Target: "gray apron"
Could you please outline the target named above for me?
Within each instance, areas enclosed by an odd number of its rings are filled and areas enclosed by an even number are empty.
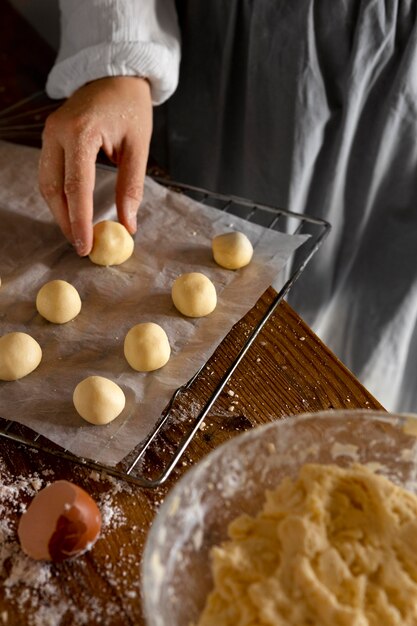
[[[417,411],[417,81],[417,53],[416,2],[407,0],[214,0],[204,2],[177,1],[183,39],[183,51],[179,87],[168,103],[155,109],[155,128],[152,152],[177,180],[326,218],[332,225],[331,234],[293,289],[288,300],[334,352],[389,410]]]

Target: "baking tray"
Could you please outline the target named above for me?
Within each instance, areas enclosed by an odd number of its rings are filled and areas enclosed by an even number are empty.
[[[178,418],[176,407],[180,399],[186,395],[205,366],[201,367],[187,383],[178,388],[148,437],[117,465],[112,466],[97,462],[92,459],[77,456],[24,426],[10,420],[0,418],[0,437],[50,454],[89,468],[125,480],[138,486],[152,488],[162,485],[174,469],[193,438],[204,422],[214,404],[260,332],[321,245],[330,230],[330,224],[322,219],[299,214],[234,196],[216,193],[197,187],[173,181],[160,176],[152,176],[155,181],[177,192],[186,194],[194,200],[228,213],[245,219],[266,228],[293,234],[308,234],[309,236],[302,246],[295,251],[287,264],[278,293],[261,319],[244,342],[237,355],[197,414],[181,417],[181,433],[167,444],[165,434],[171,430],[178,431]],[[110,168],[110,166],[100,165],[99,167]]]

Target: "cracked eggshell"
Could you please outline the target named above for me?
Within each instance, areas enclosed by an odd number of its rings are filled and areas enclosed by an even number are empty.
[[[65,480],[60,480],[52,483],[38,493],[20,519],[17,532],[22,550],[29,556],[37,560],[44,560],[57,562],[77,556],[91,548],[99,536],[101,525],[101,515],[96,503],[89,494],[75,484]]]

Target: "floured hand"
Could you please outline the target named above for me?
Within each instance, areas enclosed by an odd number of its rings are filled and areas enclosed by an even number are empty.
[[[85,85],[76,91],[64,104],[47,118],[44,131],[39,173],[39,183],[41,192],[66,238],[72,243],[80,256],[88,255],[92,247],[93,193],[95,181],[95,161],[101,147],[105,153],[118,167],[116,190],[116,203],[119,220],[132,235],[136,230],[136,216],[142,197],[144,180],[152,130],[152,106],[150,88],[146,78],[118,76],[100,79]]]

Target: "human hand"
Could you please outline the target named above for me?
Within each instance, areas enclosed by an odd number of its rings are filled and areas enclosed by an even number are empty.
[[[116,189],[116,205],[119,220],[132,235],[136,230],[136,213],[141,202],[152,128],[152,104],[149,82],[144,78],[119,76],[96,80],[81,87],[59,108],[48,117],[45,124],[39,170],[39,184],[40,190],[64,235],[73,244],[79,256],[85,256],[91,251],[93,240],[93,193],[95,182],[95,161],[101,147],[108,158],[118,166]]]

